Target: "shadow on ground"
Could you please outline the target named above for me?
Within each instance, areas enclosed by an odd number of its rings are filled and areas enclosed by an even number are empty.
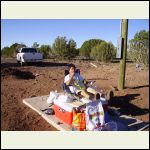
[[[149,113],[149,109],[145,109],[147,108],[143,109],[138,107],[131,103],[130,102],[134,100],[137,96],[140,96],[140,94],[128,94],[124,96],[114,96],[110,101],[110,106],[112,106],[120,109],[117,110],[122,114],[125,115],[134,115],[132,116],[144,115],[148,113]]]
[[[25,66],[30,66],[45,67],[57,67],[66,66],[69,64],[67,63],[63,63],[49,62],[44,62],[40,63],[29,63],[22,65]],[[16,67],[21,67],[20,64],[15,63],[11,63],[5,62],[7,63],[1,63],[1,68]]]
[[[117,123],[117,127],[118,131],[137,131],[141,130],[142,131],[148,128],[149,128],[149,122],[145,122],[138,120],[137,119],[122,115],[123,116],[110,116],[110,119],[116,122]]]
[[[125,88],[134,89],[138,89],[142,88],[149,87],[149,85],[143,85],[141,86],[131,87],[127,87]]]
[[[1,71],[1,75],[4,77],[8,75],[12,75],[19,79],[27,79],[25,80],[31,79],[35,79],[35,75],[32,74],[34,73],[27,71],[22,71],[18,69],[14,68],[5,68]]]

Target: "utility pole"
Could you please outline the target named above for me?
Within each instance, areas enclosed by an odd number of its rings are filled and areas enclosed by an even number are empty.
[[[125,79],[126,63],[127,47],[127,43],[128,27],[128,19],[122,19],[121,22],[121,29],[122,45],[122,57],[120,61],[120,70],[119,75],[118,88],[119,90],[123,90],[125,86]]]

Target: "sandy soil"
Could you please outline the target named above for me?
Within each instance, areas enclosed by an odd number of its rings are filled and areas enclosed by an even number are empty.
[[[1,62],[1,130],[10,131],[46,131],[57,130],[49,124],[36,113],[24,104],[22,103],[22,99],[32,97],[38,96],[47,95],[53,90],[62,91],[60,86],[63,81],[64,75],[64,70],[68,62],[67,61],[57,62],[52,61],[48,60],[41,65],[30,65],[21,67],[16,64],[15,60],[3,59]],[[117,109],[123,114],[131,116],[137,118],[146,122],[149,122],[149,70],[145,68],[139,71],[136,71],[135,64],[127,63],[126,70],[126,74],[125,89],[121,91],[114,90],[114,98],[110,102],[110,106]],[[90,64],[90,61],[72,61],[81,71],[81,75],[85,77],[88,80],[96,80],[95,86],[96,85],[98,89],[102,89],[106,91],[112,88],[109,86],[117,87],[117,85],[119,74],[119,63],[100,64],[93,62],[97,65],[97,69]]]

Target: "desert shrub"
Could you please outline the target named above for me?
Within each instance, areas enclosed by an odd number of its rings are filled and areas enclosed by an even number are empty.
[[[82,44],[82,45],[79,52],[80,56],[87,57],[85,58],[90,58],[90,55],[92,48],[101,43],[103,40],[99,39],[91,39],[86,41]]]
[[[101,61],[106,62],[111,60],[111,58],[115,57],[116,53],[116,50],[113,44],[109,42],[110,43],[108,43],[104,41],[102,42],[100,43],[102,44],[99,44],[92,48],[90,55],[92,58],[98,61]]]
[[[137,63],[140,63],[146,66],[149,66],[149,31],[141,30],[141,31],[136,33],[134,37],[134,38],[129,41],[128,50],[128,55],[127,53],[128,58]]]

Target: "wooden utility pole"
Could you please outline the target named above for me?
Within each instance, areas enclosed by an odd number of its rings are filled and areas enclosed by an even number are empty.
[[[118,89],[120,90],[124,89],[125,85],[125,79],[126,63],[127,47],[127,43],[128,27],[128,19],[122,19],[121,22],[121,29],[122,45],[122,57],[120,61],[120,70],[119,74]]]

